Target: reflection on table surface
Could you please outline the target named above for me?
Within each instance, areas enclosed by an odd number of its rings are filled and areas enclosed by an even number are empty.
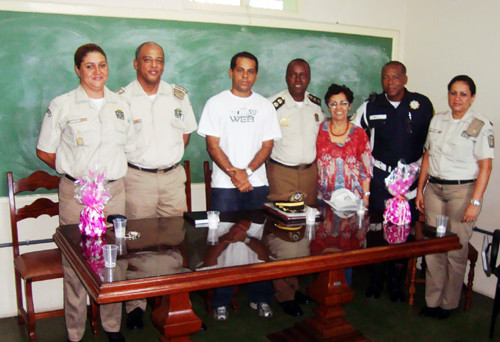
[[[307,225],[303,222],[287,223],[263,211],[258,211],[231,213],[221,213],[221,221],[217,230],[198,228],[181,217],[133,220],[127,221],[127,231],[137,231],[142,236],[136,240],[115,239],[113,229],[109,228],[101,238],[81,237],[77,225],[65,226],[65,233],[76,248],[80,250],[83,256],[102,282],[113,282],[128,279],[136,279],[242,265],[305,257],[329,253],[334,253],[391,244],[397,244],[429,237],[434,237],[436,232],[432,228],[419,225],[411,227],[390,225],[374,226],[369,224],[369,212],[359,216],[356,212],[336,212],[329,206],[320,207],[321,219],[312,225]],[[111,269],[105,268],[101,249],[104,244],[115,244],[119,246],[119,253],[116,267]]]

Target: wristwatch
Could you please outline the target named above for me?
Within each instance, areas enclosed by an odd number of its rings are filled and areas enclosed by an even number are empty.
[[[249,178],[253,173],[253,172],[248,166],[245,170]]]
[[[470,203],[475,206],[480,206],[481,204],[482,203],[478,200],[471,200],[471,201]]]

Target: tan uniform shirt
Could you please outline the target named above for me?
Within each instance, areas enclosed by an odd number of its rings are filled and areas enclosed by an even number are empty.
[[[429,174],[438,178],[452,180],[463,180],[474,179],[478,177],[479,167],[477,161],[489,158],[494,158],[494,138],[493,127],[487,118],[470,110],[459,120],[454,120],[450,111],[436,114],[431,122],[427,139],[424,147],[429,151]],[[472,122],[476,118],[484,123],[478,132],[472,132],[473,128],[468,129]]]
[[[127,171],[127,161],[124,153],[135,150],[135,136],[128,106],[119,96],[104,87],[104,102],[99,110],[87,95],[83,88],[79,87],[52,100],[45,114],[42,124],[36,149],[49,153],[56,153],[56,171],[61,174],[67,174],[73,177],[82,177],[95,170],[97,165],[108,180],[114,180],[124,177]]]
[[[184,88],[161,81],[156,95],[153,100],[147,95],[138,81],[134,80],[126,88],[121,88],[118,92],[123,99],[129,104],[133,120],[133,124],[137,138],[137,149],[127,153],[127,160],[133,164],[147,168],[166,168],[180,161],[184,153],[184,147],[183,134],[189,134],[198,128],[188,95]]]
[[[278,119],[282,135],[282,139],[274,142],[271,158],[283,164],[290,165],[309,164],[315,161],[316,154],[316,138],[319,130],[319,126],[325,119],[321,106],[311,101],[309,97],[310,93],[306,92],[302,106],[299,106],[294,100],[287,89],[267,99],[273,102],[277,110]]]

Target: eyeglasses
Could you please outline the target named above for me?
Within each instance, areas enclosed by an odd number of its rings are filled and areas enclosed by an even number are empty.
[[[351,104],[347,101],[341,101],[340,103],[334,102],[328,104],[328,107],[331,108],[335,108],[339,106],[345,108],[346,108]]]

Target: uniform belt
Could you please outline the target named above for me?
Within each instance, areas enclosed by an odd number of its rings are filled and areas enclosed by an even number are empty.
[[[310,168],[314,163],[315,162],[308,164],[301,164],[292,166],[290,165],[283,164],[273,159],[270,159],[270,162],[284,167],[300,170],[302,170]]]
[[[374,159],[373,162],[374,166],[386,172],[390,173],[394,168],[394,167],[389,166],[382,162],[378,160]]]
[[[447,185],[458,185],[472,183],[476,181],[475,179],[461,180],[447,180],[441,179],[431,176],[429,178],[429,182],[434,184]]]
[[[175,163],[175,164],[169,167],[161,169],[162,168],[145,168],[129,163],[128,162],[128,166],[134,169],[146,172],[152,173],[156,173],[161,172],[165,173],[170,171],[177,167],[179,164],[180,163]]]
[[[76,182],[74,181],[78,180],[73,177],[67,174],[65,174],[64,177],[73,182]],[[116,180],[108,180],[108,183],[114,182]]]

